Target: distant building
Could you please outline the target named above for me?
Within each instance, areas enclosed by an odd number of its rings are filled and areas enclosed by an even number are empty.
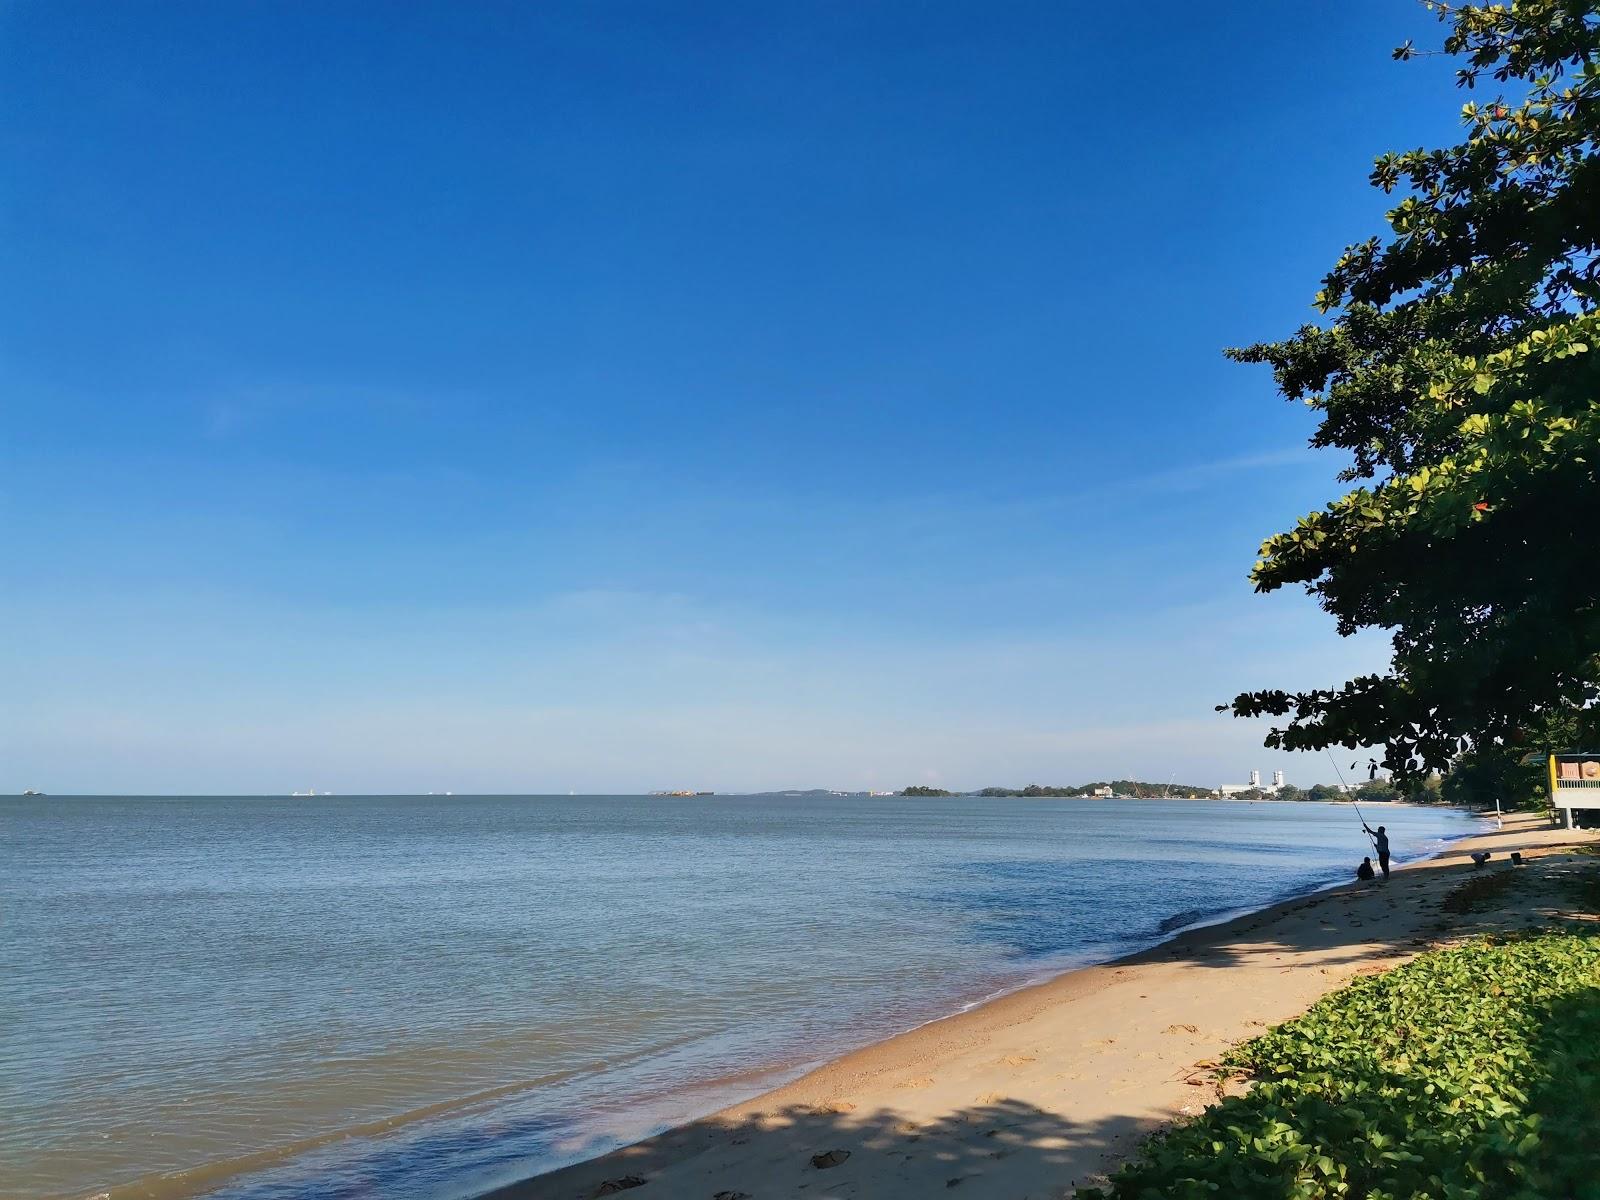
[[[1224,798],[1252,791],[1274,792],[1285,786],[1284,771],[1273,771],[1273,783],[1269,786],[1261,784],[1261,772],[1257,769],[1253,769],[1248,772],[1248,782],[1244,784],[1222,785],[1218,790],[1218,795]]]

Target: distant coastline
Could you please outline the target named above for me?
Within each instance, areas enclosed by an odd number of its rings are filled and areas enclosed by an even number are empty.
[[[1354,788],[1343,785],[1317,784],[1305,790],[1291,785],[1207,788],[1203,786],[1130,780],[1112,780],[1065,786],[1028,785],[1021,788],[991,786],[973,790],[954,790],[925,785],[911,785],[894,794],[909,797],[1050,798],[1090,799],[1225,800],[1256,802],[1306,801],[1332,803],[1356,801],[1365,804],[1396,803],[1428,807],[1444,804],[1436,788],[1423,788],[1418,796],[1399,792],[1386,781],[1372,781]]]
[[[1434,798],[1414,799],[1383,785],[1347,790],[1320,784],[1308,789],[1291,788],[1232,791],[1118,780],[1115,784],[1064,786],[989,787],[973,790],[954,790],[916,784],[897,791],[819,788],[745,791],[659,790],[648,792],[348,792],[338,794],[343,799],[455,799],[463,801],[488,798],[596,798],[643,797],[651,799],[736,798],[820,799],[825,798],[1019,798],[1230,801],[1255,803],[1304,801],[1433,808],[1471,807]],[[46,792],[29,790],[19,793],[0,793],[0,799],[92,800],[97,799],[192,799],[191,793]],[[270,800],[283,799],[333,799],[335,794],[327,791],[251,792],[206,794],[208,799]]]

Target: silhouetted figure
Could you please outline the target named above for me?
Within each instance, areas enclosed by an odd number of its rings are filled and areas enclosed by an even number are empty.
[[[1366,881],[1372,881],[1375,877],[1375,872],[1370,857],[1364,857],[1356,871],[1356,875],[1359,880]]]
[[[1380,825],[1375,831],[1363,823],[1363,827],[1373,838],[1379,862],[1379,867],[1386,882],[1390,877],[1390,848],[1385,826]]]
[[[1491,853],[1487,851],[1480,851],[1478,852],[1472,852],[1470,856],[1476,868],[1484,866],[1491,857]]]

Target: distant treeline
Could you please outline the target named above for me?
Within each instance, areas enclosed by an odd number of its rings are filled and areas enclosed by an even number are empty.
[[[1193,785],[1169,784],[1122,779],[1106,781],[1096,781],[1074,786],[1048,786],[1030,784],[1022,788],[987,787],[976,793],[983,796],[1006,797],[1051,797],[1092,796],[1095,792],[1109,788],[1112,794],[1119,797],[1148,798],[1205,798],[1213,795],[1213,789]]]
[[[1442,778],[1438,775],[1430,775],[1414,783],[1406,789],[1398,789],[1386,780],[1363,782],[1348,792],[1329,784],[1318,784],[1304,790],[1289,784],[1275,791],[1253,790],[1234,794],[1234,799],[1300,801],[1333,801],[1353,799],[1358,802],[1371,803],[1401,801],[1412,803],[1442,803],[1446,801],[1441,792]]]
[[[987,797],[1091,797],[1097,790],[1109,788],[1117,797],[1197,799],[1211,797],[1215,791],[1201,786],[1144,782],[1132,780],[1094,781],[1077,786],[1050,786],[1030,784],[1022,788],[987,787],[975,792],[954,792],[944,789],[922,786],[906,787],[901,794],[908,796],[934,796],[975,795]]]
[[[901,794],[907,796],[939,796],[972,795],[987,797],[1091,797],[1098,791],[1109,788],[1112,795],[1121,798],[1207,799],[1216,796],[1217,790],[1196,785],[1166,784],[1132,780],[1111,780],[1072,786],[1048,786],[1032,784],[1022,788],[987,787],[975,792],[958,792],[926,786],[908,786]],[[1403,793],[1383,780],[1363,783],[1349,792],[1328,784],[1318,784],[1306,789],[1287,784],[1277,789],[1254,789],[1233,793],[1231,799],[1252,801],[1339,801],[1353,798],[1360,803],[1403,800],[1415,803],[1441,802],[1440,777],[1435,774]]]

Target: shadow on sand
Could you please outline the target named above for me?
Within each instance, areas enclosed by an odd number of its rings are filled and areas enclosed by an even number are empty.
[[[1070,1194],[1083,1164],[1131,1150],[1154,1125],[1125,1117],[1093,1125],[1076,1124],[1022,1101],[1003,1099],[957,1110],[936,1121],[912,1122],[890,1110],[841,1112],[804,1106],[787,1106],[736,1120],[708,1119],[592,1161],[496,1190],[484,1200],[579,1200],[625,1194],[632,1200],[796,1197],[872,1199],[879,1196],[985,1195],[1045,1200]],[[737,1165],[729,1166],[725,1151],[738,1147]]]

